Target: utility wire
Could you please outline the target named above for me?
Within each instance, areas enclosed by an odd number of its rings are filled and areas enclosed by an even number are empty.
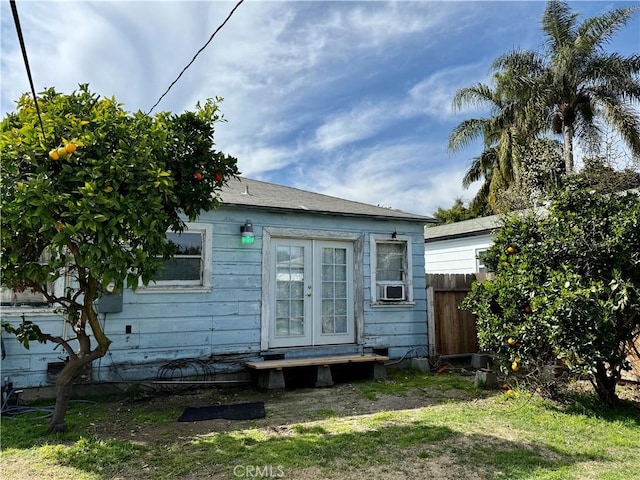
[[[203,47],[201,47],[193,57],[189,63],[184,67],[177,77],[169,86],[147,113],[148,116],[161,101],[170,90],[173,86],[181,77],[184,73],[194,62],[198,56],[210,43],[218,32],[223,28],[239,6],[245,1],[243,0],[239,0],[238,2],[230,12],[226,19],[223,21],[213,33]]]
[[[43,137],[43,144],[45,141],[45,137],[46,137],[40,112],[34,85],[30,68],[24,40],[20,23],[16,4],[14,0],[10,0],[11,10],[12,8],[13,17],[20,45],[24,61],[28,78],[33,96],[37,114],[41,128]]]

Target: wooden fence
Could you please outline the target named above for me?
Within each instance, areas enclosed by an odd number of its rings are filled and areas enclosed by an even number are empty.
[[[630,348],[629,355],[627,359],[630,363],[632,370],[623,372],[622,377],[625,380],[629,380],[635,382],[640,382],[640,354],[637,352],[640,352],[640,337],[637,337],[635,343],[635,348]]]
[[[426,278],[429,313],[428,311],[430,354],[445,355],[463,355],[477,353],[478,347],[475,316],[469,312],[459,309],[460,304],[470,290],[472,282],[476,279],[475,274],[427,274]]]

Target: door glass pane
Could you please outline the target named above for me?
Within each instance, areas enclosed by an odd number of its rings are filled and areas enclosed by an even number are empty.
[[[276,306],[277,304],[277,309],[276,316],[279,318],[288,318],[290,315],[290,302],[286,300],[278,300]]]
[[[322,251],[322,328],[321,330],[323,334],[330,334],[347,333],[347,328],[346,316],[347,308],[346,294],[347,292],[347,280],[346,249],[342,248],[324,247]]]
[[[277,288],[277,293],[276,291],[277,298],[288,298],[290,290],[290,286],[289,282],[279,281],[276,282]]]
[[[334,249],[330,248],[323,248],[322,255],[323,256],[322,260],[323,264],[333,264],[334,262],[333,256],[334,254]]]
[[[335,333],[346,333],[347,331],[347,316],[336,316],[335,319]]]
[[[290,285],[290,294],[291,298],[298,299],[303,298],[304,282],[302,281],[297,281],[295,282],[291,282]]]
[[[334,298],[335,294],[335,290],[336,286],[334,282],[322,282],[322,297],[325,298]]]
[[[325,334],[333,334],[335,330],[334,325],[334,317],[330,315],[323,315],[322,320],[323,318],[322,325],[322,333]]]
[[[276,253],[277,264],[276,269],[276,305],[275,336],[297,336],[304,335],[304,247],[292,246],[276,246]]]
[[[304,319],[302,318],[292,318],[290,319],[289,328],[289,335],[297,335],[299,336],[304,335]]]
[[[325,281],[332,281],[334,278],[334,268],[332,264],[323,264],[322,269],[322,280]]]

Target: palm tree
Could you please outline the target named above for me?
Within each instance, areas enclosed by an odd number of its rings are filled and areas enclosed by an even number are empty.
[[[490,117],[466,119],[456,126],[450,135],[448,147],[450,151],[456,151],[481,138],[483,142],[484,149],[480,155],[472,160],[470,167],[463,179],[463,185],[466,189],[474,182],[484,179],[484,182],[470,205],[476,211],[486,211],[487,204],[496,213],[496,193],[517,181],[519,173],[519,162],[514,147],[520,136],[518,126],[519,111],[517,107],[518,103],[510,100],[503,74],[497,73],[494,77],[496,88],[481,83],[458,90],[453,98],[453,110],[459,110],[466,105],[479,105],[489,109]]]
[[[537,131],[546,130],[563,136],[563,149],[566,175],[574,170],[573,147],[574,137],[580,140],[593,140],[599,137],[597,120],[603,120],[615,129],[635,156],[640,155],[640,117],[636,108],[640,98],[640,55],[622,56],[616,53],[608,54],[603,50],[606,44],[616,32],[625,26],[638,7],[619,8],[597,17],[589,18],[579,24],[577,13],[572,12],[566,2],[549,1],[542,17],[545,51],[541,54],[530,51],[514,51],[497,58],[492,67],[498,71],[516,72],[512,78],[512,89],[522,101],[527,119],[526,127]]]

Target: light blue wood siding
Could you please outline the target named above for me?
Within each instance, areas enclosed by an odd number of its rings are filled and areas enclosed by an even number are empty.
[[[262,270],[263,227],[355,234],[362,236],[362,264],[355,270],[360,272],[364,298],[357,299],[362,317],[362,330],[359,344],[321,347],[305,350],[305,354],[349,353],[367,348],[385,347],[393,358],[424,353],[427,343],[426,300],[423,225],[416,222],[318,214],[275,213],[264,210],[225,206],[220,211],[206,213],[196,222],[212,224],[213,231],[211,261],[211,288],[204,291],[173,291],[167,288],[160,293],[142,289],[124,292],[122,312],[100,315],[106,334],[113,342],[107,355],[93,364],[93,381],[128,381],[157,378],[163,365],[178,359],[210,360],[212,370],[219,373],[241,369],[243,361],[261,356]],[[411,236],[414,304],[390,306],[371,305],[369,234],[393,234]],[[33,343],[27,351],[11,336],[3,333],[6,357],[2,362],[2,375],[11,379],[16,387],[23,388],[47,385],[47,364],[61,361],[65,355],[60,350],[52,351],[53,345]],[[62,319],[56,315],[4,307],[1,318],[17,325],[21,320],[20,315],[41,325],[43,331],[56,335],[64,334]],[[248,219],[252,221],[256,240],[252,245],[242,245],[240,241],[240,227]],[[66,337],[72,337],[70,328]]]

